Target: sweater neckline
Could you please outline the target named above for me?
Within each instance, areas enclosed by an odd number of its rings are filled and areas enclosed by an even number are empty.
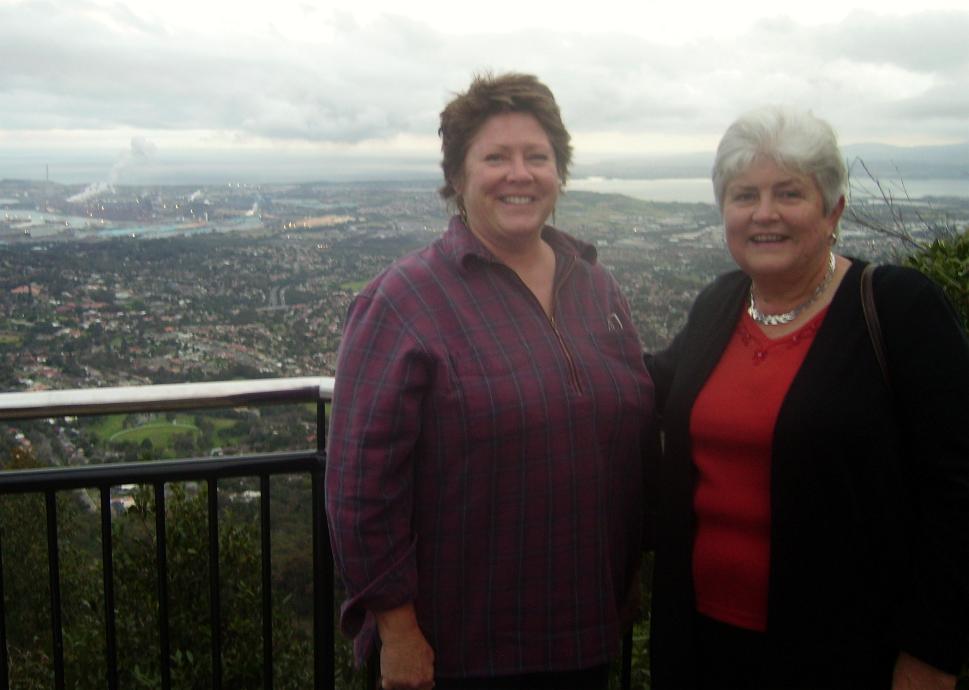
[[[771,338],[763,332],[746,310],[742,311],[740,319],[736,328],[736,334],[744,346],[753,351],[753,360],[755,364],[763,361],[768,357],[769,353],[779,348],[793,349],[812,340],[819,329],[830,307],[829,303],[803,325],[791,332],[776,338]]]

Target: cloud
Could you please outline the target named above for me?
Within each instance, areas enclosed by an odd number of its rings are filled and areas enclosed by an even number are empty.
[[[870,137],[883,139],[966,140],[968,114],[962,94],[969,93],[969,72],[964,47],[959,56],[928,58],[895,43],[898,36],[904,35],[925,54],[939,44],[942,57],[955,53],[952,47],[969,35],[969,13],[928,13],[912,17],[882,18],[856,14],[839,23],[807,27],[782,17],[762,20],[743,33],[674,46],[662,46],[627,37],[597,37],[585,47],[600,58],[570,64],[556,93],[579,113],[581,127],[610,126],[629,131],[681,134],[720,133],[742,111],[762,103],[781,102],[808,108],[832,122],[844,138],[858,141]]]
[[[439,111],[454,91],[464,90],[472,73],[486,69],[535,72],[554,89],[573,135],[613,133],[633,141],[716,137],[738,113],[758,103],[784,101],[812,108],[850,138],[872,135],[946,139],[965,138],[966,100],[951,95],[969,93],[969,65],[963,41],[969,33],[969,12],[926,12],[897,17],[857,12],[838,22],[808,26],[780,16],[764,20],[739,33],[665,43],[627,30],[588,31],[528,30],[450,33],[406,17],[384,14],[363,22],[355,15],[300,6],[298,17],[258,31],[226,10],[221,25],[201,16],[197,25],[168,23],[120,5],[86,0],[0,0],[0,137],[21,129],[225,132],[240,141],[304,142],[348,146],[400,136],[434,137]]]
[[[889,64],[908,70],[928,74],[939,74],[958,78],[960,74],[964,77],[969,64],[969,50],[965,47],[969,33],[969,12],[936,12],[916,14],[905,18],[883,17],[871,12],[852,12],[834,31],[817,43],[826,51],[835,51],[855,62]]]

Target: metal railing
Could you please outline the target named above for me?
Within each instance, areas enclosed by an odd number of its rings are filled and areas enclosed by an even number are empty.
[[[56,493],[69,490],[96,489],[100,492],[107,688],[118,689],[118,663],[113,575],[111,488],[126,484],[142,484],[154,487],[159,641],[159,665],[163,690],[171,687],[165,509],[165,485],[172,482],[205,481],[208,487],[208,519],[212,689],[222,688],[222,641],[220,631],[218,480],[227,478],[258,477],[260,481],[260,521],[263,658],[263,687],[273,687],[273,652],[269,476],[280,474],[309,473],[312,487],[313,635],[314,688],[335,688],[333,614],[333,566],[323,501],[326,432],[324,406],[332,397],[334,379],[325,377],[290,378],[0,394],[0,421],[43,419],[72,416],[189,410],[313,402],[316,406],[317,448],[304,451],[212,458],[119,463],[0,472],[0,496],[27,493],[44,494],[46,507],[54,687],[59,690],[65,687]],[[2,561],[0,557],[0,654],[0,689],[10,687]],[[619,674],[620,688],[630,689],[632,633],[624,638]],[[374,664],[370,664],[369,684],[376,681]]]
[[[22,420],[119,413],[187,410],[309,402],[316,404],[317,448],[304,451],[242,456],[47,468],[0,472],[0,495],[33,493],[45,495],[54,685],[59,690],[65,687],[64,651],[56,493],[69,490],[95,489],[99,490],[103,576],[106,685],[112,690],[118,689],[118,656],[112,539],[111,487],[127,484],[142,484],[154,487],[156,546],[156,580],[158,604],[159,665],[162,689],[171,688],[171,663],[165,511],[165,484],[186,481],[206,482],[208,489],[208,522],[212,689],[222,688],[221,603],[219,581],[219,543],[218,480],[241,477],[260,478],[260,520],[263,662],[263,687],[273,688],[273,652],[269,478],[273,475],[302,473],[311,476],[313,576],[313,657],[315,688],[334,688],[333,568],[326,527],[322,487],[325,462],[325,424],[324,403],[332,397],[333,378],[295,378],[0,394],[0,420]],[[0,601],[4,609],[0,618],[0,688],[10,687],[3,563],[0,559]]]

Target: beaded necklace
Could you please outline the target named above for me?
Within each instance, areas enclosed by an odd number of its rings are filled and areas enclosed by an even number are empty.
[[[763,314],[755,305],[753,285],[751,284],[747,311],[751,318],[759,324],[769,326],[781,325],[789,323],[820,297],[833,278],[835,270],[836,262],[833,252],[830,252],[827,271],[823,280],[813,292],[809,298],[789,311],[778,314]]]

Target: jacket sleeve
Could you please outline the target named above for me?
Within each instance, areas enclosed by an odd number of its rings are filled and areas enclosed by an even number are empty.
[[[359,296],[350,307],[338,357],[336,381],[331,412],[325,480],[326,510],[335,562],[347,590],[347,599],[341,610],[341,630],[350,637],[360,632],[368,612],[394,608],[414,599],[417,593],[416,541],[411,529],[413,505],[413,449],[420,431],[420,410],[429,375],[424,354],[390,301],[380,296]]]
[[[682,344],[686,337],[687,325],[677,333],[671,344],[661,351],[653,353],[646,353],[644,357],[646,365],[654,384],[655,390],[657,413],[661,416],[664,409],[672,381],[675,375],[679,354],[682,348]]]
[[[914,579],[900,606],[897,632],[901,649],[941,669],[954,673],[969,659],[969,345],[960,322],[939,287],[915,271],[886,268],[877,270],[874,289],[884,331],[894,400],[901,427],[905,475],[914,501],[913,556]]]
[[[644,454],[645,458],[643,475],[645,528],[643,542],[644,550],[656,549],[659,530],[659,507],[663,490],[662,466],[666,443],[663,415],[667,399],[676,370],[677,363],[687,328],[686,325],[675,337],[672,343],[665,349],[656,353],[645,353],[644,358],[647,369],[654,384],[655,410],[654,418],[648,426],[644,444]]]

